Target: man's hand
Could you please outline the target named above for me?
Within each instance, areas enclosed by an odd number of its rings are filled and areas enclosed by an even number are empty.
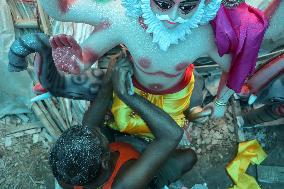
[[[134,93],[134,88],[132,83],[131,76],[133,72],[132,67],[128,59],[124,58],[119,60],[118,60],[113,70],[112,77],[113,86],[114,90],[119,97],[122,98],[128,95],[133,95]]]

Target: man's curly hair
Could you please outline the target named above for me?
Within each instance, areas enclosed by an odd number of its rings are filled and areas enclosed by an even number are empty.
[[[54,175],[56,179],[65,183],[73,185],[84,185],[93,181],[98,175],[101,167],[102,157],[104,151],[99,136],[95,136],[90,130],[89,128],[82,126],[73,126],[64,132],[56,142],[51,149],[49,155],[49,162]]]

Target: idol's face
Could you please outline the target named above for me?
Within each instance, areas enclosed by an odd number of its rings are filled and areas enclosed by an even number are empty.
[[[174,28],[179,24],[181,24],[187,21],[194,13],[200,1],[201,0],[150,0],[151,4],[151,8],[153,12],[162,23],[168,28]]]

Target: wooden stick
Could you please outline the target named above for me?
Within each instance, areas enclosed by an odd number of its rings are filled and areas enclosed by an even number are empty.
[[[86,101],[80,100],[72,100],[72,112],[75,119],[76,119],[78,123],[82,123],[84,112],[85,114],[86,109],[85,107],[87,106],[83,104],[86,104]]]
[[[53,100],[48,99],[46,100],[44,100],[44,101],[48,108],[47,109],[50,114],[51,114],[52,118],[56,121],[58,126],[61,131],[63,131],[67,129],[68,128],[66,124],[62,118],[59,112],[56,107],[52,101]]]
[[[37,103],[35,103],[32,105],[32,109],[35,114],[36,114],[39,119],[43,124],[47,131],[54,140],[56,140],[60,135],[62,133],[54,128],[53,127],[47,119],[44,114],[40,107],[39,107]]]
[[[15,20],[15,24],[14,22],[15,27],[17,27],[19,29],[25,29],[27,28],[34,29],[38,28],[38,24],[36,19],[28,20],[26,19],[22,20],[24,19],[22,19]]]
[[[62,133],[61,132],[57,124],[55,123],[50,114],[46,109],[42,102],[38,101],[40,102],[36,102],[36,103],[41,110],[44,114],[46,118],[50,123],[50,124],[58,133]]]
[[[44,10],[43,10],[39,0],[36,0],[38,7],[39,14],[43,29],[43,31],[45,34],[50,35],[52,34],[51,29],[50,23],[48,17],[45,13]]]
[[[64,104],[63,98],[59,97],[60,98],[57,98],[59,102],[60,108],[62,115],[65,120],[67,124],[68,128],[71,127],[71,126],[68,120],[67,111],[65,107],[65,102]]]
[[[70,126],[72,126],[72,119],[73,121],[72,116],[72,110],[71,99],[65,99],[67,98],[64,99],[66,110],[68,122],[70,123]]]

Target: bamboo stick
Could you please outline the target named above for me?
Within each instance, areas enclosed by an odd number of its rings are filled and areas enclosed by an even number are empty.
[[[45,102],[46,106],[47,104],[47,109],[50,114],[57,124],[60,130],[63,131],[67,129],[68,128],[66,124],[62,118],[59,112],[54,104],[53,104],[52,100],[48,99],[43,101]]]
[[[47,119],[44,114],[40,107],[39,107],[37,103],[35,103],[32,105],[32,109],[33,111],[41,122],[42,122],[47,131],[54,140],[56,140],[60,135],[62,133],[55,128],[53,128],[53,127]]]
[[[86,107],[87,101],[81,100],[72,100],[72,113],[74,114],[72,114],[74,118],[75,118],[78,123],[82,123],[84,112],[85,114],[86,109],[87,105]]]
[[[19,20],[15,20],[14,23],[15,27],[17,27],[19,29],[24,29],[28,28],[30,29],[34,29],[38,28],[38,23],[36,19],[29,20],[25,19],[24,20],[22,19],[17,19]]]
[[[37,102],[36,103],[41,110],[44,114],[46,118],[50,123],[52,127],[58,131],[60,134],[61,132],[58,126],[55,122],[53,118],[52,120],[52,117],[48,111],[45,107],[42,102],[39,101]]]
[[[16,5],[14,1],[12,0],[8,0],[7,2],[10,8],[11,13],[14,21],[22,18],[20,15]]]
[[[68,120],[67,112],[64,101],[63,102],[63,98],[59,97],[60,98],[57,98],[59,102],[60,109],[62,113],[62,115],[65,120],[68,127],[68,128],[71,127],[71,126]]]
[[[43,30],[43,31],[45,34],[50,35],[52,34],[51,29],[50,23],[48,17],[43,10],[41,5],[39,1],[40,0],[36,0],[38,6],[39,16],[42,24]]]
[[[72,119],[73,121],[72,116],[72,110],[71,99],[68,99],[64,98],[64,99],[66,110],[68,122],[70,123],[70,126],[72,126]]]

